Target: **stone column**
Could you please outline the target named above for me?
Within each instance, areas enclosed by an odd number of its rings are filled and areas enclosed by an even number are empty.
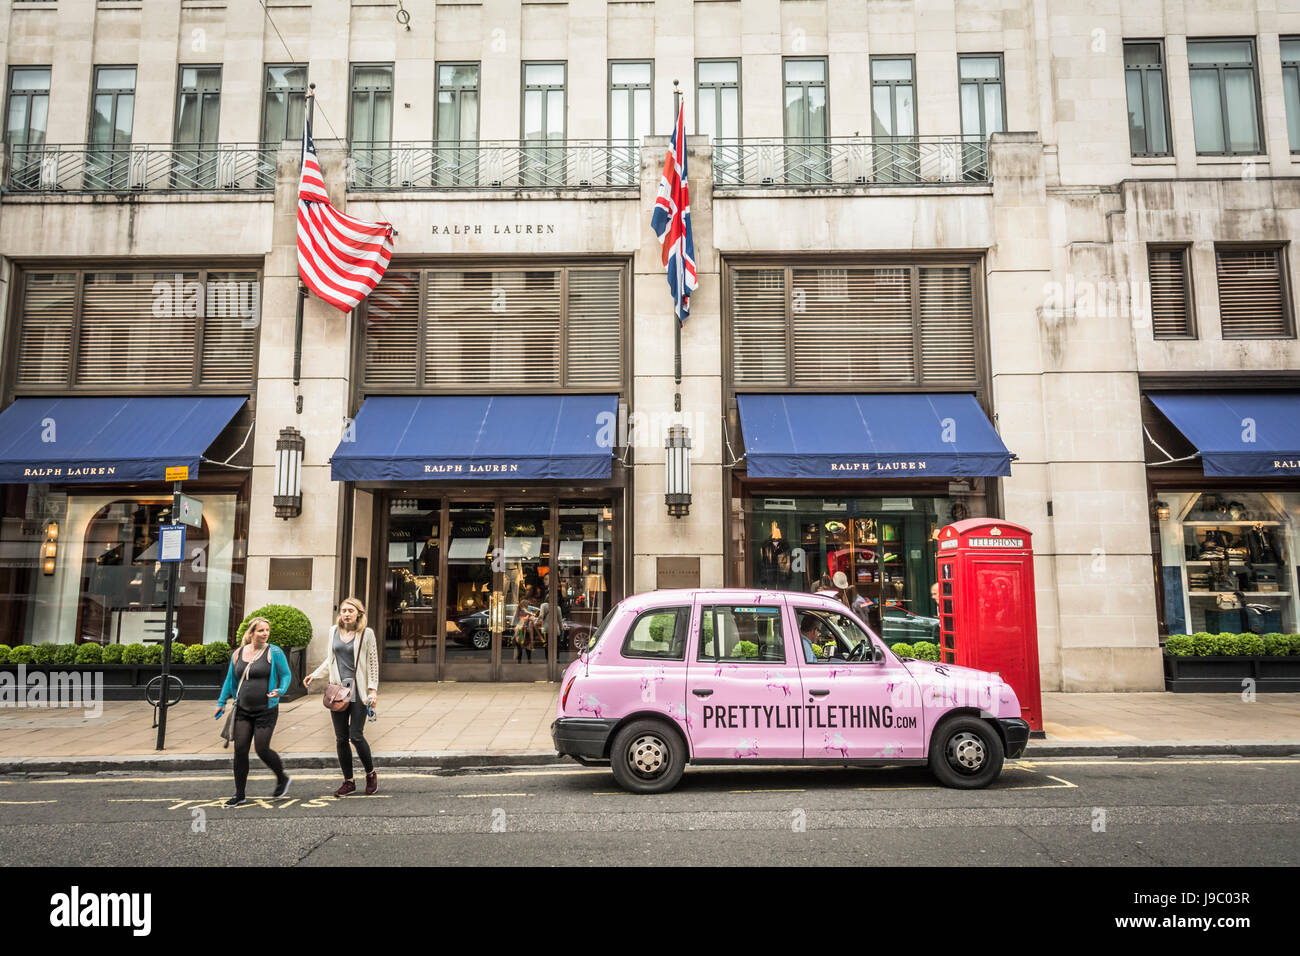
[[[723,585],[723,535],[725,528],[725,480],[721,454],[722,389],[719,260],[712,243],[712,198],[711,153],[706,137],[688,136],[688,168],[694,245],[699,287],[692,299],[690,315],[682,330],[682,412],[674,413],[674,314],[660,247],[649,223],[668,144],[668,137],[647,137],[643,145],[641,172],[641,207],[645,212],[644,238],[634,259],[633,381],[632,416],[635,503],[632,511],[635,553],[632,558],[632,588],[637,592],[656,588],[658,556],[699,556],[701,586]],[[669,425],[685,424],[691,433],[691,514],[681,518],[668,517],[665,504],[664,443]]]

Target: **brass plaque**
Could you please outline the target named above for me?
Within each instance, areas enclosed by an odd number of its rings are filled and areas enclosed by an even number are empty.
[[[268,588],[272,590],[312,590],[312,580],[313,558],[291,558],[271,557],[270,562]]]
[[[657,589],[682,588],[698,588],[700,584],[700,558],[696,556],[658,556],[657,561]]]

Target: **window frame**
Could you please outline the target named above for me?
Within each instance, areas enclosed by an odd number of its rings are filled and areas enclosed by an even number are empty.
[[[301,93],[304,99],[310,87],[309,63],[276,62],[263,64],[263,74],[262,107],[259,125],[259,136],[263,145],[278,148],[281,142],[292,137],[287,136],[290,112],[293,108],[292,101],[294,94]],[[283,93],[289,97],[286,107],[285,123],[286,123],[285,135],[278,140],[266,140],[265,135],[269,96],[276,93]],[[270,83],[272,69],[293,68],[300,67],[304,70],[304,80],[301,91],[292,86],[271,88]]]
[[[626,659],[681,663],[686,661],[688,629],[692,609],[690,604],[684,605],[672,605],[646,609],[636,616],[628,627],[620,648],[620,656]],[[674,628],[670,646],[679,646],[680,656],[666,656],[634,651],[629,646],[639,623],[644,617],[672,612],[675,616]]]
[[[251,368],[246,389],[226,383],[201,385],[203,335],[202,320],[197,318],[193,350],[185,356],[191,363],[191,386],[179,392],[174,386],[144,387],[138,384],[115,386],[76,386],[80,335],[84,312],[85,276],[92,273],[197,273],[206,290],[209,275],[214,273],[243,272],[255,274],[259,292],[259,311],[264,308],[264,263],[227,259],[206,259],[198,261],[173,260],[169,261],[112,260],[87,266],[84,261],[51,260],[16,263],[11,275],[11,290],[8,302],[10,321],[6,323],[3,340],[6,355],[2,364],[5,399],[58,393],[81,396],[109,395],[244,394],[255,397],[258,387],[262,322],[255,328]],[[25,296],[28,274],[74,273],[73,311],[69,332],[69,356],[67,373],[62,384],[18,385],[19,347],[24,324]]]
[[[477,144],[481,138],[482,100],[482,81],[481,61],[465,60],[437,60],[435,64],[433,135],[435,148],[452,147],[458,144],[467,143]],[[463,86],[444,86],[441,82],[441,70],[446,67],[473,67],[475,74],[475,82],[472,90],[477,96],[475,137],[471,140],[466,140],[463,135],[462,122],[462,93],[471,88]],[[450,93],[453,99],[456,133],[455,139],[444,139],[439,135],[438,122],[440,97],[445,92]]]
[[[1005,65],[1004,54],[1000,53],[958,53],[957,60],[958,99],[959,125],[961,122],[961,89],[965,84],[977,87],[981,129],[978,134],[981,142],[987,141],[993,132],[1005,132],[1007,124],[1007,115]],[[988,132],[985,108],[984,87],[994,82],[999,86],[1003,126],[1002,130]],[[961,75],[961,62],[966,59],[996,59],[998,64],[998,75],[995,81],[986,78],[963,79]],[[963,128],[962,133],[963,139],[967,139],[969,135]]]
[[[1224,147],[1224,151],[1203,151],[1197,147],[1197,155],[1210,157],[1261,156],[1266,154],[1267,148],[1264,129],[1263,105],[1260,86],[1260,66],[1255,37],[1187,37],[1188,57],[1189,89],[1193,73],[1198,70],[1214,70],[1217,76]],[[1247,43],[1251,51],[1250,69],[1252,76],[1255,107],[1257,148],[1249,151],[1238,151],[1231,148],[1231,124],[1226,92],[1225,71],[1243,69],[1240,65],[1219,63],[1192,66],[1190,51],[1193,46],[1217,42]],[[1193,136],[1194,144],[1196,119],[1195,100],[1188,91],[1192,108]]]
[[[1195,304],[1194,287],[1192,272],[1192,247],[1190,243],[1147,243],[1146,248],[1147,276],[1148,288],[1153,293],[1153,287],[1150,276],[1150,268],[1151,254],[1155,252],[1179,252],[1181,261],[1186,308],[1184,334],[1178,335],[1157,335],[1155,330],[1154,301],[1148,295],[1148,305],[1151,311],[1153,341],[1193,341],[1199,338]]]
[[[735,88],[737,92],[737,108],[736,139],[743,139],[743,84],[742,80],[743,62],[739,57],[705,57],[695,59],[695,107],[696,125],[698,129],[698,118],[701,114],[700,99],[700,92],[707,88],[716,92],[724,89]],[[702,82],[700,78],[700,65],[708,63],[733,63],[736,67],[736,79],[735,83]],[[722,97],[717,95],[714,120],[719,121],[719,131],[722,127],[720,121],[722,117],[721,105]],[[719,133],[717,138],[729,138]]]
[[[615,92],[627,94],[629,123],[635,127],[635,93],[639,90],[649,90],[649,130],[646,135],[650,136],[654,135],[654,97],[655,63],[654,59],[621,58],[607,60],[607,137],[610,141],[637,140],[634,136],[616,135],[612,125]],[[649,67],[649,78],[648,85],[634,84],[615,84],[613,80],[614,67],[618,65],[644,65]]]
[[[21,97],[28,101],[26,114],[25,139],[30,140],[31,120],[32,113],[31,102],[33,96],[44,95],[46,99],[46,127],[42,132],[42,146],[48,136],[48,125],[52,80],[52,67],[48,65],[32,64],[11,65],[8,68],[5,104],[3,139],[6,148],[15,145],[10,141],[9,119],[14,95]],[[43,94],[33,90],[14,90],[14,73],[23,70],[44,70],[47,74],[47,84]],[[25,142],[22,148],[30,148],[30,142]]]
[[[1214,244],[1216,291],[1216,305],[1219,309],[1220,337],[1222,341],[1282,341],[1296,338],[1295,310],[1293,305],[1288,252],[1289,242],[1223,242]],[[1247,252],[1265,251],[1277,254],[1280,291],[1285,327],[1280,334],[1263,336],[1229,335],[1224,332],[1222,310],[1222,290],[1219,278],[1219,256],[1221,252]]]
[[[1123,63],[1125,83],[1126,103],[1127,107],[1127,78],[1130,70],[1138,72],[1140,79],[1140,87],[1146,136],[1146,145],[1150,148],[1150,134],[1147,74],[1158,69],[1161,75],[1161,89],[1163,100],[1164,132],[1167,149],[1163,152],[1148,151],[1142,152],[1133,152],[1130,131],[1130,153],[1132,157],[1143,158],[1173,157],[1172,121],[1170,117],[1167,67],[1168,63],[1163,38],[1149,39],[1127,38],[1122,41],[1125,48],[1131,45],[1156,45],[1160,61],[1158,67],[1144,66],[1130,67]]]
[[[520,64],[520,143],[534,142],[527,139],[526,118],[526,100],[530,85],[527,81],[527,71],[530,66],[561,66],[563,73],[559,87],[551,84],[531,84],[532,91],[548,93],[558,89],[563,95],[563,104],[560,143],[553,144],[544,137],[549,115],[547,107],[548,96],[542,96],[543,139],[535,144],[535,148],[563,147],[568,137],[568,60],[543,59],[545,60],[523,60]]]
[[[138,94],[137,86],[139,75],[139,64],[97,64],[92,67],[92,80],[88,113],[86,142],[88,147],[117,148],[129,145],[134,136],[135,99]],[[135,74],[135,79],[129,92],[133,99],[131,133],[126,144],[109,143],[97,144],[93,142],[93,134],[95,114],[95,99],[101,95],[112,95],[112,111],[110,119],[110,129],[115,131],[119,97],[129,91],[123,90],[99,90],[99,77],[103,70],[123,70],[131,69]]]
[[[212,147],[221,143],[220,135],[221,103],[224,84],[224,63],[182,63],[177,65],[177,75],[176,94],[174,104],[173,145],[200,148],[206,146]],[[179,138],[182,115],[182,98],[192,93],[198,94],[200,115],[198,129],[200,139],[192,143],[182,143]],[[215,68],[218,72],[218,84],[215,90],[209,90],[200,86],[188,91],[184,84],[183,76],[186,69],[202,70]],[[214,138],[209,144],[202,139],[203,121],[203,98],[210,93],[215,93],[217,98],[216,119],[217,128]]]
[[[766,603],[761,601],[748,603],[731,602],[727,603],[696,603],[700,616],[699,626],[696,630],[696,657],[693,663],[762,665],[768,667],[775,665],[790,666],[785,619],[787,607],[784,601]],[[749,658],[721,657],[716,627],[714,631],[714,653],[710,656],[704,656],[704,620],[706,614],[714,613],[719,609],[729,609],[734,612],[737,608],[760,608],[772,611],[780,634],[780,646],[782,655],[779,660],[760,657]]]
[[[393,98],[394,107],[396,102],[395,93],[395,62],[366,61],[349,63],[347,139],[349,149],[358,144],[363,144],[373,150],[377,144],[392,143],[391,117],[387,138],[383,140],[357,140],[355,136],[354,121],[354,98],[358,90],[356,83],[357,71],[361,69],[387,68],[389,72],[389,86],[387,90],[375,87],[366,87],[363,91],[369,93],[370,113],[372,129],[370,131],[373,135],[374,107],[374,94],[378,92],[388,92]]]
[[[831,136],[831,109],[829,83],[829,65],[827,56],[800,56],[782,56],[781,112],[783,119],[782,139],[786,140],[827,141]],[[807,116],[807,97],[806,90],[815,87],[821,87],[825,96],[825,134],[818,136],[792,136],[786,129],[786,106],[785,97],[792,86],[798,87],[804,90],[805,119]],[[822,79],[820,84],[804,81],[791,81],[788,77],[788,65],[797,62],[816,62],[822,65]]]
[[[869,56],[868,73],[870,84],[870,101],[871,117],[874,121],[874,97],[877,88],[888,88],[890,92],[890,121],[894,131],[882,135],[892,140],[916,139],[919,135],[919,118],[918,87],[915,54],[880,54]],[[909,86],[912,93],[912,133],[906,134],[897,132],[898,105],[897,100],[897,87]],[[879,62],[908,61],[910,68],[910,77],[906,80],[877,80],[875,74],[875,65]],[[872,134],[873,140],[876,135],[873,127]]]
[[[1297,88],[1300,88],[1300,56],[1292,60],[1288,60],[1280,55],[1283,81],[1283,94],[1284,114],[1286,110],[1286,76],[1288,71],[1292,71],[1296,77]],[[1288,141],[1290,154],[1300,154],[1300,141],[1290,143],[1290,118],[1288,115]],[[1279,38],[1279,50],[1283,44],[1291,42],[1300,44],[1300,35],[1284,35]],[[1296,126],[1300,126],[1300,116],[1296,116]]]

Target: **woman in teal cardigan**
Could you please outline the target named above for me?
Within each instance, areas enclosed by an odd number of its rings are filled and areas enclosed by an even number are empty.
[[[227,706],[235,705],[234,746],[235,795],[225,803],[225,807],[236,807],[247,803],[245,790],[249,767],[249,744],[254,745],[259,758],[275,773],[277,782],[273,797],[286,796],[292,778],[286,775],[279,755],[270,748],[270,739],[278,716],[277,707],[280,696],[289,688],[291,677],[287,657],[280,648],[269,643],[270,625],[268,619],[257,617],[249,622],[239,647],[235,650],[219,698],[215,716],[219,719]]]

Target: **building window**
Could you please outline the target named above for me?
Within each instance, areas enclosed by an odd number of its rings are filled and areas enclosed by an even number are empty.
[[[305,102],[308,74],[306,65],[281,64],[266,66],[263,105],[261,143],[276,148],[284,141],[298,141],[302,138],[305,119]]]
[[[10,154],[10,181],[25,188],[38,188],[42,169],[41,154],[44,148],[49,106],[50,71],[48,67],[10,68],[5,142]]]
[[[1259,99],[1254,60],[1254,42],[1250,39],[1191,41],[1187,43],[1196,147],[1199,155],[1253,155],[1263,152],[1263,136],[1258,105]]]
[[[917,127],[913,62],[911,57],[872,57],[871,61],[872,103],[872,152],[875,180],[883,182],[915,182],[919,177],[919,149],[915,137]]]
[[[437,66],[437,104],[435,137],[437,146],[434,157],[434,184],[440,186],[472,185],[478,182],[479,158],[479,63],[444,63]]]
[[[393,64],[353,64],[351,68],[351,89],[349,113],[349,136],[352,165],[353,185],[382,187],[391,184],[391,142],[393,110]]]
[[[1286,38],[1281,41],[1281,52],[1289,145],[1290,151],[1294,153],[1300,152],[1300,38]]]
[[[1191,305],[1191,287],[1187,247],[1151,247],[1147,250],[1150,288],[1153,338],[1160,339],[1195,338],[1195,333]]]
[[[90,123],[87,180],[86,189],[125,189],[128,184],[129,157],[132,132],[136,71],[135,67],[96,67]]]
[[[1150,42],[1124,42],[1125,77],[1131,152],[1133,156],[1170,156],[1170,142],[1166,92],[1164,80],[1162,44],[1158,41]]]
[[[218,144],[222,70],[221,66],[181,66],[176,115],[175,151],[172,174],[172,189],[213,189],[218,183]]]
[[[639,175],[639,147],[644,137],[652,133],[652,84],[653,70],[651,61],[609,61],[609,136],[611,140],[610,173],[611,181],[630,185],[636,182]],[[627,145],[628,140],[633,141],[633,145]]]
[[[812,184],[829,182],[830,170],[828,103],[825,58],[800,58],[784,60],[784,118],[786,182]]]
[[[975,300],[971,265],[925,265],[903,264],[871,267],[729,267],[730,334],[734,383],[739,386],[833,387],[954,386],[976,387],[979,381]]]
[[[1218,282],[1222,338],[1285,338],[1293,335],[1287,285],[1284,278],[1284,260],[1282,248],[1216,248],[1216,266]]]
[[[17,350],[15,391],[42,392],[54,388],[70,390],[129,391],[254,390],[258,319],[260,314],[260,285],[258,272],[209,272],[179,269],[154,272],[29,272],[22,275],[19,319],[10,347]]]
[[[489,387],[546,389],[622,387],[622,335],[626,278],[623,266],[593,267],[402,271],[390,270],[367,301],[361,376],[366,391],[460,389]]]
[[[523,95],[521,121],[521,137],[525,143],[521,158],[521,184],[525,186],[563,185],[565,181],[565,165],[564,143],[566,136],[566,82],[567,64],[562,62],[523,64]]]
[[[743,174],[738,140],[742,136],[740,73],[740,60],[696,60],[696,120],[698,133],[709,136],[714,145],[713,161],[715,183],[727,184],[739,182]]]

